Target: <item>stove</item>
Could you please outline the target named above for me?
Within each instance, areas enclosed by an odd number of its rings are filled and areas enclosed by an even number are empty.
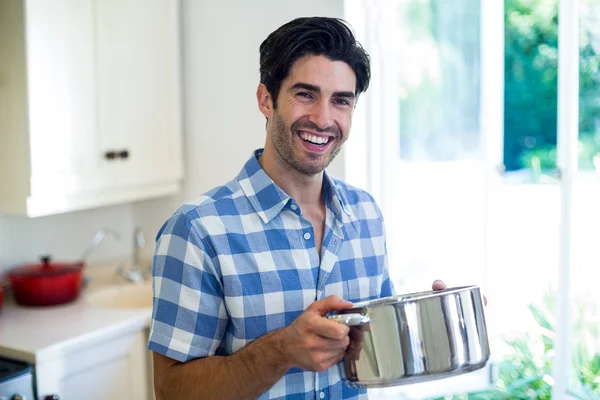
[[[0,357],[0,400],[35,400],[34,394],[33,371],[33,367],[27,363]]]

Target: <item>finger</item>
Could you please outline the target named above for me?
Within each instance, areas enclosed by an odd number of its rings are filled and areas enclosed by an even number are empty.
[[[346,349],[346,352],[349,354],[359,354],[362,350],[362,343],[358,342],[351,342]]]
[[[446,284],[443,281],[439,280],[435,280],[432,285],[432,289],[435,290],[443,290],[447,288]]]
[[[350,328],[346,325],[338,322],[332,321],[324,317],[316,317],[316,316],[309,321],[308,330],[313,333],[326,338],[339,340],[343,338],[348,335]]]
[[[360,360],[360,355],[362,348],[362,346],[361,345],[361,349],[353,348],[348,348],[345,354],[345,358],[346,356],[349,360],[356,361]]]
[[[309,309],[318,312],[321,316],[325,316],[328,312],[342,310],[352,308],[353,304],[350,302],[342,299],[335,295],[331,295],[321,300],[312,303]]]
[[[349,337],[351,341],[355,341],[360,342],[364,341],[364,331],[356,327],[351,327],[349,333]]]
[[[350,342],[349,338],[347,337],[338,340],[334,339],[330,339],[320,336],[313,337],[309,346],[307,347],[312,351],[318,351],[325,352],[333,354],[337,354],[339,351],[343,351],[349,346]]]
[[[345,351],[341,351],[343,352],[337,353],[331,357],[327,360],[327,363],[330,363],[331,366],[338,364],[344,357],[345,353]]]
[[[350,345],[350,341],[348,337],[344,337],[346,338],[338,340],[330,339],[325,339],[326,341],[324,348],[325,349],[329,351],[345,351],[348,347]]]

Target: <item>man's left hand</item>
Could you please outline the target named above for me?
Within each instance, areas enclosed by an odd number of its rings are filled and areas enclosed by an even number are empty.
[[[435,280],[432,285],[432,289],[435,291],[439,290],[443,290],[447,288],[447,286],[443,281],[439,280]],[[487,298],[483,294],[484,305],[487,306]]]

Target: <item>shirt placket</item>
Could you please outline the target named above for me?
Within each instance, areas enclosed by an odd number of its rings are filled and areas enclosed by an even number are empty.
[[[341,229],[342,223],[336,219],[329,208],[327,210],[324,237],[321,251],[323,255],[320,261],[319,274],[317,286],[317,299],[323,298],[327,279],[338,259],[338,253],[342,243],[343,234]],[[316,400],[324,400],[330,398],[328,385],[329,383],[328,371],[324,371],[319,373],[315,373],[315,396]]]
[[[311,262],[319,265],[319,272],[315,284],[315,300],[319,300],[323,298],[325,287],[325,283],[338,258],[338,252],[341,246],[343,237],[342,228],[343,222],[335,218],[333,212],[328,207],[326,210],[326,217],[323,241],[321,248],[322,257],[320,258],[315,246],[314,237],[314,229],[311,222],[304,217],[296,204],[292,203],[291,209],[297,214],[300,219],[302,228],[301,236],[305,243]],[[313,376],[315,400],[320,400],[329,399],[328,381],[328,371],[319,373],[313,372]]]
[[[325,372],[316,373],[315,386],[315,399],[320,400],[329,399],[329,391],[327,386],[328,382],[327,375],[327,371],[323,371]]]
[[[342,222],[333,217],[331,210],[327,209],[327,216],[326,220],[323,245],[321,250],[323,255],[320,261],[318,282],[317,283],[317,298],[321,300],[328,277],[336,263],[338,259],[338,253],[341,247],[343,235],[341,227],[342,227]]]

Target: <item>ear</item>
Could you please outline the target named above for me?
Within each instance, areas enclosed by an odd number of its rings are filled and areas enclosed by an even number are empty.
[[[260,83],[257,88],[256,95],[259,109],[264,116],[270,121],[272,115],[273,109],[273,104],[271,96],[266,87],[263,83]]]

